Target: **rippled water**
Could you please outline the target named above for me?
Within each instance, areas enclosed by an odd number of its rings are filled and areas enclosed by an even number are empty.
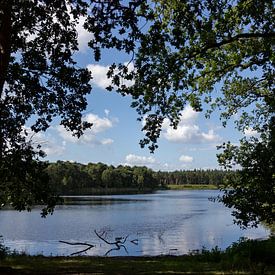
[[[160,191],[154,194],[138,195],[90,196],[66,197],[66,205],[57,207],[53,215],[44,219],[40,218],[39,209],[35,209],[31,212],[19,212],[7,209],[0,211],[0,233],[4,238],[4,243],[11,248],[31,254],[58,255],[67,255],[82,250],[86,246],[71,246],[58,241],[62,240],[72,242],[88,242],[96,246],[86,252],[85,255],[104,255],[108,252],[108,256],[133,256],[169,254],[178,255],[204,247],[210,249],[216,246],[223,249],[241,237],[256,238],[263,238],[269,236],[269,231],[262,227],[256,229],[242,230],[234,224],[229,210],[221,204],[211,202],[207,198],[218,195],[218,191],[208,190],[194,190],[190,191]],[[113,241],[117,237],[125,237],[129,235],[124,248],[117,250],[110,250],[117,247],[105,243],[95,235],[94,230],[105,233],[106,240]],[[137,239],[136,243],[130,242]]]

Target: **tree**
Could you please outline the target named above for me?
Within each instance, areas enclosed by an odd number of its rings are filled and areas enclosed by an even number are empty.
[[[274,197],[275,189],[275,166],[275,121],[273,118],[272,125],[265,131],[261,133],[261,139],[255,138],[249,141],[243,138],[239,147],[231,144],[230,143],[222,145],[224,152],[218,155],[219,163],[226,168],[230,168],[234,165],[239,165],[243,168],[235,174],[230,174],[225,182],[224,191],[224,195],[219,197],[219,201],[223,202],[228,207],[234,207],[233,214],[236,218],[238,224],[244,227],[248,226],[249,224],[256,225],[260,222],[265,222],[269,224],[274,223],[275,217],[275,195]]]
[[[30,209],[31,205],[35,203],[48,205],[43,213],[52,212],[52,202],[57,199],[50,193],[47,197],[33,190],[35,179],[29,180],[38,167],[42,168],[41,159],[44,155],[39,145],[35,145],[32,141],[32,134],[41,131],[45,131],[56,116],[61,119],[60,124],[79,138],[85,129],[92,125],[82,120],[82,113],[85,109],[87,104],[85,95],[91,92],[90,80],[92,74],[85,68],[79,68],[74,59],[74,53],[78,51],[77,32],[76,27],[81,17],[85,19],[84,27],[93,33],[95,38],[99,39],[98,35],[103,32],[104,34],[100,43],[106,40],[105,46],[110,47],[119,42],[115,39],[108,42],[108,33],[112,27],[118,24],[125,29],[130,28],[135,32],[137,17],[135,11],[138,6],[144,6],[143,1],[130,2],[125,5],[119,1],[100,1],[66,0],[57,1],[39,0],[30,1],[0,0],[0,7],[0,145],[0,185],[1,189],[0,198],[1,205],[12,203],[17,210]],[[133,48],[134,40],[124,35],[122,48],[129,52]],[[90,45],[94,50],[94,57],[97,62],[100,58],[100,44],[91,40]],[[29,199],[20,199],[20,195],[25,189],[29,191]],[[31,133],[25,126],[30,117],[34,121],[31,127]],[[26,167],[24,173],[19,175],[16,171],[18,167]],[[14,159],[18,160],[12,164],[9,161]],[[89,27],[93,25],[93,30]]]
[[[207,117],[216,109],[221,110],[221,118],[226,126],[226,121],[236,114],[241,117],[235,123],[240,131],[257,131],[261,138],[241,141],[240,148],[229,145],[221,146],[226,150],[219,157],[220,163],[228,168],[228,163],[232,161],[243,167],[234,183],[225,186],[235,188],[236,192],[224,190],[226,195],[221,199],[226,205],[238,209],[232,213],[240,225],[256,225],[263,220],[274,222],[275,207],[274,168],[274,160],[269,153],[274,151],[274,102],[275,24],[274,1],[242,0],[234,1],[218,0],[210,1],[181,0],[164,1],[152,1],[145,13],[142,9],[138,10],[146,20],[147,24],[140,32],[133,31],[128,35],[138,39],[133,56],[134,70],[130,71],[122,64],[110,66],[109,76],[113,78],[113,83],[119,86],[118,93],[132,95],[133,99],[132,107],[136,108],[141,120],[146,120],[143,129],[147,135],[141,142],[141,147],[148,146],[152,153],[156,148],[164,119],[168,118],[172,126],[176,128],[182,112],[188,101],[195,110],[200,111],[208,104]],[[114,26],[107,36],[102,30],[95,38],[102,47],[109,47],[108,41],[115,39],[116,34],[113,30],[118,26]],[[121,78],[134,79],[134,84],[128,87],[120,83]],[[265,167],[260,163],[265,157]],[[114,45],[121,50],[121,44]],[[260,194],[254,191],[261,189]],[[252,207],[256,198],[257,203]]]
[[[113,184],[113,181],[114,183],[116,173],[112,167],[109,167],[103,171],[101,177],[102,182],[103,182],[105,188],[107,188],[111,186],[112,188]]]
[[[125,7],[120,1],[101,1],[65,0],[58,1],[38,0],[30,1],[0,0],[0,177],[0,205],[11,204],[18,210],[30,209],[33,204],[45,204],[44,213],[53,212],[53,203],[57,198],[49,191],[47,196],[43,195],[38,188],[36,193],[36,179],[33,175],[40,176],[34,171],[45,166],[40,161],[44,155],[39,144],[37,145],[32,142],[32,135],[40,131],[45,131],[55,117],[59,117],[61,125],[78,137],[82,135],[84,130],[92,125],[82,120],[82,113],[87,105],[85,96],[91,92],[91,73],[85,68],[79,68],[73,56],[78,50],[77,32],[76,28],[81,17],[85,19],[85,28],[89,30],[89,26],[92,22],[96,25],[92,32],[96,35],[102,31],[108,32],[111,26],[117,25],[117,20],[126,27],[136,20],[136,3],[129,2]],[[100,60],[99,47],[96,42],[92,47],[95,52],[94,59]],[[28,189],[28,199],[20,198],[20,194]],[[124,44],[130,51],[131,47],[126,36]],[[99,14],[95,13],[105,6],[107,10]],[[28,130],[26,124],[29,120],[34,121]],[[19,174],[17,169],[22,167],[28,169]],[[104,25],[98,24],[102,19],[106,21]],[[44,186],[49,186],[45,181]]]
[[[46,204],[43,214],[52,211],[56,198],[48,189],[47,181],[44,177],[42,185],[38,177],[43,165],[39,160],[43,155],[39,147],[32,143],[30,135],[26,130],[25,124],[32,116],[35,120],[30,129],[35,133],[46,130],[55,116],[60,116],[62,125],[73,132],[76,136],[80,136],[89,125],[81,120],[81,114],[87,104],[84,96],[92,90],[89,83],[91,76],[87,70],[77,68],[76,63],[73,59],[73,54],[77,49],[77,35],[75,27],[78,19],[88,6],[82,1],[68,1],[69,7],[65,5],[67,1],[19,1],[1,0],[0,5],[0,124],[0,168],[1,204],[11,203],[18,210],[30,209],[32,204]]]

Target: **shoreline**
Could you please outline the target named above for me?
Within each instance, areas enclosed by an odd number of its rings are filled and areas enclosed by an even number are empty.
[[[166,190],[219,190],[219,186],[211,184],[183,184],[175,185],[177,184],[167,185],[168,189]]]
[[[131,274],[210,274],[274,274],[275,270],[274,255],[275,257],[275,238],[271,237],[266,240],[251,240],[235,243],[224,251],[215,248],[210,251],[206,250],[178,256],[167,255],[153,256],[141,256],[139,257],[133,256],[100,257],[96,256],[78,256],[70,257],[60,256],[56,257],[34,256],[30,256],[23,254],[14,254],[8,255],[0,261],[0,274]]]
[[[215,185],[209,184],[210,185],[204,184],[186,184],[176,185],[172,184],[174,185],[167,185],[167,186],[154,189],[146,188],[142,189],[134,188],[87,188],[80,190],[74,190],[66,192],[60,194],[61,197],[72,196],[89,196],[114,195],[127,195],[144,194],[148,194],[153,193],[157,191],[174,190],[208,190],[219,190],[219,187]]]

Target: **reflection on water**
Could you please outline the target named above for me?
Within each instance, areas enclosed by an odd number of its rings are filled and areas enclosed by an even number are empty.
[[[0,232],[4,237],[6,245],[13,249],[33,254],[56,255],[68,255],[86,248],[85,246],[71,246],[58,241],[62,240],[72,242],[87,242],[96,246],[89,250],[84,255],[103,255],[108,251],[117,246],[108,244],[101,240],[95,235],[94,230],[103,230],[106,234],[106,240],[113,243],[116,238],[129,236],[125,244],[126,249],[113,250],[107,255],[116,256],[136,255],[134,256],[169,254],[177,255],[205,247],[209,249],[217,246],[223,249],[241,237],[256,238],[268,237],[269,231],[261,226],[257,229],[241,230],[233,223],[230,211],[221,204],[210,202],[208,198],[217,195],[218,191],[208,190],[191,190],[189,191],[160,191],[154,194],[138,195],[92,196],[71,196],[65,198],[65,205],[57,206],[55,214],[44,219],[40,218],[39,209],[34,209],[31,213],[23,212],[19,213],[10,209],[0,211]],[[135,243],[131,240],[139,240]]]
[[[131,203],[148,201],[150,201],[145,199],[139,198],[133,199],[135,198],[123,198],[111,196],[67,196],[63,198],[64,203],[67,207],[67,205],[101,205],[114,204],[127,203]]]

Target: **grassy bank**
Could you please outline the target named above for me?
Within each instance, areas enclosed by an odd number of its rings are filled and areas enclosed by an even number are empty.
[[[8,256],[0,262],[0,274],[129,274],[133,275],[138,274],[253,274],[275,274],[275,238],[270,238],[269,240],[259,241],[247,241],[234,244],[224,252],[217,249],[210,251],[203,251],[198,254],[179,256],[140,257],[111,257],[107,258],[101,257],[52,257],[17,255]]]
[[[219,188],[215,185],[209,184],[210,185],[204,184],[188,184],[180,185],[176,185],[172,184],[174,185],[169,185],[167,186],[169,190],[215,190]]]

